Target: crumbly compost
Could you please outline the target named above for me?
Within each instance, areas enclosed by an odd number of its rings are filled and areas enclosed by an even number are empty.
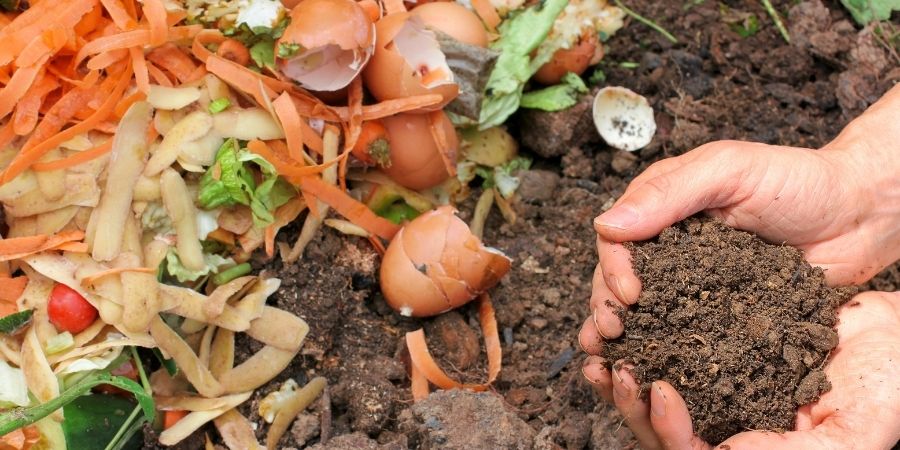
[[[831,388],[822,369],[831,350],[837,345],[836,308],[849,299],[856,289],[826,287],[823,270],[809,266],[798,249],[789,246],[768,244],[752,234],[732,229],[720,221],[706,218],[690,218],[666,229],[654,240],[630,244],[634,268],[642,282],[642,292],[636,305],[621,313],[625,331],[622,337],[610,342],[603,355],[610,361],[622,360],[634,365],[633,373],[646,398],[652,380],[664,380],[672,384],[686,400],[697,435],[715,444],[737,433],[749,430],[792,430],[797,407],[813,401]]]

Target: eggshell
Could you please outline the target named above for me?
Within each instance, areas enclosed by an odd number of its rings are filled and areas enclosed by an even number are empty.
[[[434,94],[441,95],[443,99],[441,103],[422,109],[422,111],[432,111],[441,109],[458,95],[458,86],[453,80],[453,76],[439,47],[434,33],[427,29],[421,19],[407,12],[388,15],[375,24],[377,38],[373,56],[363,72],[365,84],[371,94],[380,101],[404,98],[417,95]]]
[[[375,34],[374,25],[364,10],[354,0],[304,0],[291,10],[291,22],[276,45],[276,61],[282,73],[305,88],[315,91],[337,91],[347,86],[362,70],[374,52]],[[291,44],[299,46],[299,52],[288,58],[277,57],[282,44]]]
[[[431,131],[428,116],[424,114],[402,113],[382,119],[382,123],[385,127],[390,141],[390,155],[391,165],[382,170],[395,181],[405,187],[416,190],[426,189],[438,185],[447,179],[449,175]],[[445,114],[442,114],[441,125],[447,138],[449,147],[455,151],[460,144],[452,124]]]
[[[599,133],[606,143],[615,148],[627,151],[635,151],[644,147],[650,143],[656,130],[656,125],[653,110],[646,98],[624,87],[607,87],[599,90],[594,99],[592,110],[594,123]]]
[[[588,30],[581,37],[577,43],[568,49],[560,49],[556,51],[550,61],[543,65],[535,74],[533,78],[540,83],[547,85],[551,85],[558,84],[566,73],[572,72],[580,76],[587,68],[595,57],[596,51],[599,44],[596,34],[593,30]]]
[[[381,286],[388,304],[405,315],[419,317],[432,316],[463,305],[494,286],[509,270],[512,261],[499,251],[484,246],[478,238],[474,236],[463,221],[457,217],[452,207],[442,206],[415,219],[398,232],[385,253],[380,272]]]
[[[488,41],[488,34],[481,21],[477,15],[460,4],[455,2],[431,2],[419,6],[412,10],[412,14],[420,18],[426,26],[444,33],[461,42],[480,47],[487,47]]]

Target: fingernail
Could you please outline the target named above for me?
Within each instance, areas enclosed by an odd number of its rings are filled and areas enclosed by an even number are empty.
[[[637,223],[640,217],[638,213],[629,207],[621,206],[613,207],[613,208],[597,217],[594,222],[596,226],[618,229],[626,229]]]
[[[656,416],[661,417],[665,416],[666,412],[666,398],[657,382],[653,382],[652,385],[653,393],[655,394],[651,399],[651,409],[652,413]]]
[[[609,340],[610,338],[603,333],[600,325],[602,320],[604,320],[601,314],[598,313],[598,308],[594,308],[592,314],[592,318],[596,329],[598,333],[604,339]]]
[[[616,275],[609,274],[607,278],[607,282],[609,287],[614,290],[616,295],[620,301],[625,302],[625,294],[621,282]]]
[[[625,385],[623,380],[620,374],[620,371],[625,369],[620,369],[618,370],[614,370],[612,373],[614,380],[613,386],[614,394],[623,399],[629,398],[631,393],[631,389]]]
[[[605,365],[605,361],[603,358],[596,356],[590,356],[584,360],[581,370],[583,377],[591,383],[595,385],[598,381],[594,378],[588,376],[585,372],[585,370],[588,366],[597,365],[597,370],[602,371],[606,370]]]

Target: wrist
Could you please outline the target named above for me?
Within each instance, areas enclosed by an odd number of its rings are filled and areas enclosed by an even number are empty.
[[[858,209],[858,222],[861,236],[871,243],[876,261],[867,262],[879,270],[900,259],[900,123],[896,119],[900,109],[900,87],[895,87],[861,116],[853,121],[830,143],[821,150],[821,154],[835,165],[847,194],[852,200],[849,204]]]

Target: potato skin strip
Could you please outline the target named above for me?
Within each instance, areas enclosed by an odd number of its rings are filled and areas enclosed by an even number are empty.
[[[278,448],[278,442],[287,430],[293,420],[317,398],[321,395],[327,384],[326,378],[321,377],[316,377],[311,380],[302,388],[294,392],[292,396],[275,416],[274,420],[269,429],[266,440],[266,446],[267,450],[274,450]]]
[[[82,286],[89,286],[99,279],[108,276],[128,272],[150,274],[156,274],[157,269],[145,267],[117,267],[94,273],[81,279]]]
[[[224,391],[223,387],[202,363],[187,343],[157,315],[150,321],[150,334],[156,341],[161,349],[171,356],[200,395],[210,398],[220,396]]]
[[[486,382],[482,384],[464,384],[450,378],[436,363],[428,350],[423,328],[406,334],[406,342],[410,355],[412,363],[416,368],[426,379],[439,388],[445,389],[462,388],[477,391],[486,391],[496,379],[500,372],[502,363],[502,353],[495,314],[489,294],[482,294],[479,299],[479,318],[485,341],[485,345],[488,361],[488,377]]]

